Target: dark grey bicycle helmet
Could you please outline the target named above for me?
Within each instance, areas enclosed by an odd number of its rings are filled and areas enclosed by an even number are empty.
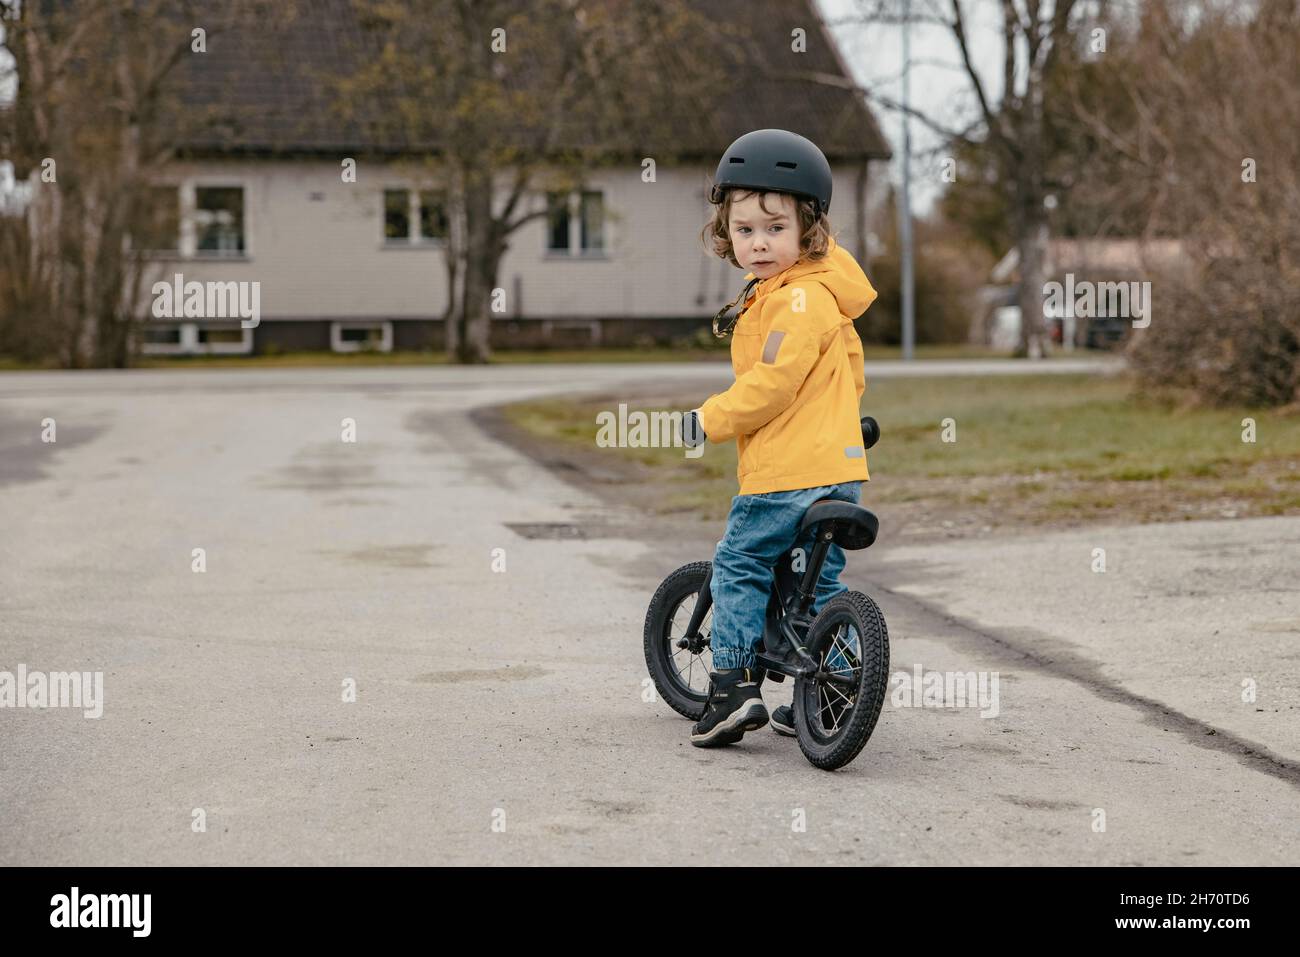
[[[724,189],[734,187],[795,193],[813,199],[821,213],[828,212],[832,191],[832,178],[829,164],[824,154],[812,141],[795,133],[779,129],[761,129],[742,135],[728,147],[718,166],[709,200],[715,204],[721,203]]]

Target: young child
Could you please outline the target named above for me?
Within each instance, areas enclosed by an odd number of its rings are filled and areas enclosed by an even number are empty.
[[[737,440],[739,494],[733,498],[726,529],[712,560],[713,618],[711,640],[713,667],[706,711],[692,731],[692,744],[703,747],[731,744],[769,721],[759,688],[763,675],[755,666],[755,648],[761,643],[774,566],[798,544],[798,525],[805,511],[818,500],[835,498],[858,503],[862,482],[869,479],[860,423],[860,400],[865,388],[862,345],[852,323],[877,296],[856,260],[830,236],[831,173],[827,160],[815,143],[789,131],[766,129],[737,138],[721,159],[710,199],[718,208],[704,231],[716,255],[750,271],[742,311],[734,326],[731,354],[736,383],[683,417],[683,438],[688,446]],[[837,581],[846,561],[841,547],[832,544],[819,577],[813,614],[847,587]],[[794,735],[791,709],[784,705],[771,715],[774,730]]]

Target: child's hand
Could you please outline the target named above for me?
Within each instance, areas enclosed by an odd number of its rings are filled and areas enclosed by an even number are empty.
[[[682,419],[682,437],[684,445],[689,448],[693,448],[703,445],[708,438],[701,424],[696,410],[692,410],[683,414]]]

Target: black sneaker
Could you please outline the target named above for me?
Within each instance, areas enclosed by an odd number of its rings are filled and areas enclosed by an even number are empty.
[[[771,712],[770,723],[773,730],[779,734],[787,736],[796,736],[796,731],[793,722],[793,711],[791,706],[783,705]]]
[[[711,747],[732,744],[740,741],[745,732],[759,729],[768,722],[768,714],[760,696],[757,669],[738,668],[718,671],[710,675],[709,698],[704,715],[692,729],[691,744],[700,747]]]

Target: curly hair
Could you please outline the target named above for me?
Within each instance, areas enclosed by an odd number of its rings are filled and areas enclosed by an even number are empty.
[[[813,200],[802,196],[772,191],[760,191],[737,187],[724,189],[721,201],[715,205],[714,213],[701,232],[701,237],[706,249],[740,268],[731,243],[729,227],[730,210],[734,201],[759,194],[759,204],[764,213],[770,215],[774,211],[768,209],[765,201],[769,196],[792,195],[795,201],[800,232],[800,259],[816,261],[824,258],[828,254],[831,225],[825,212],[815,213]]]

